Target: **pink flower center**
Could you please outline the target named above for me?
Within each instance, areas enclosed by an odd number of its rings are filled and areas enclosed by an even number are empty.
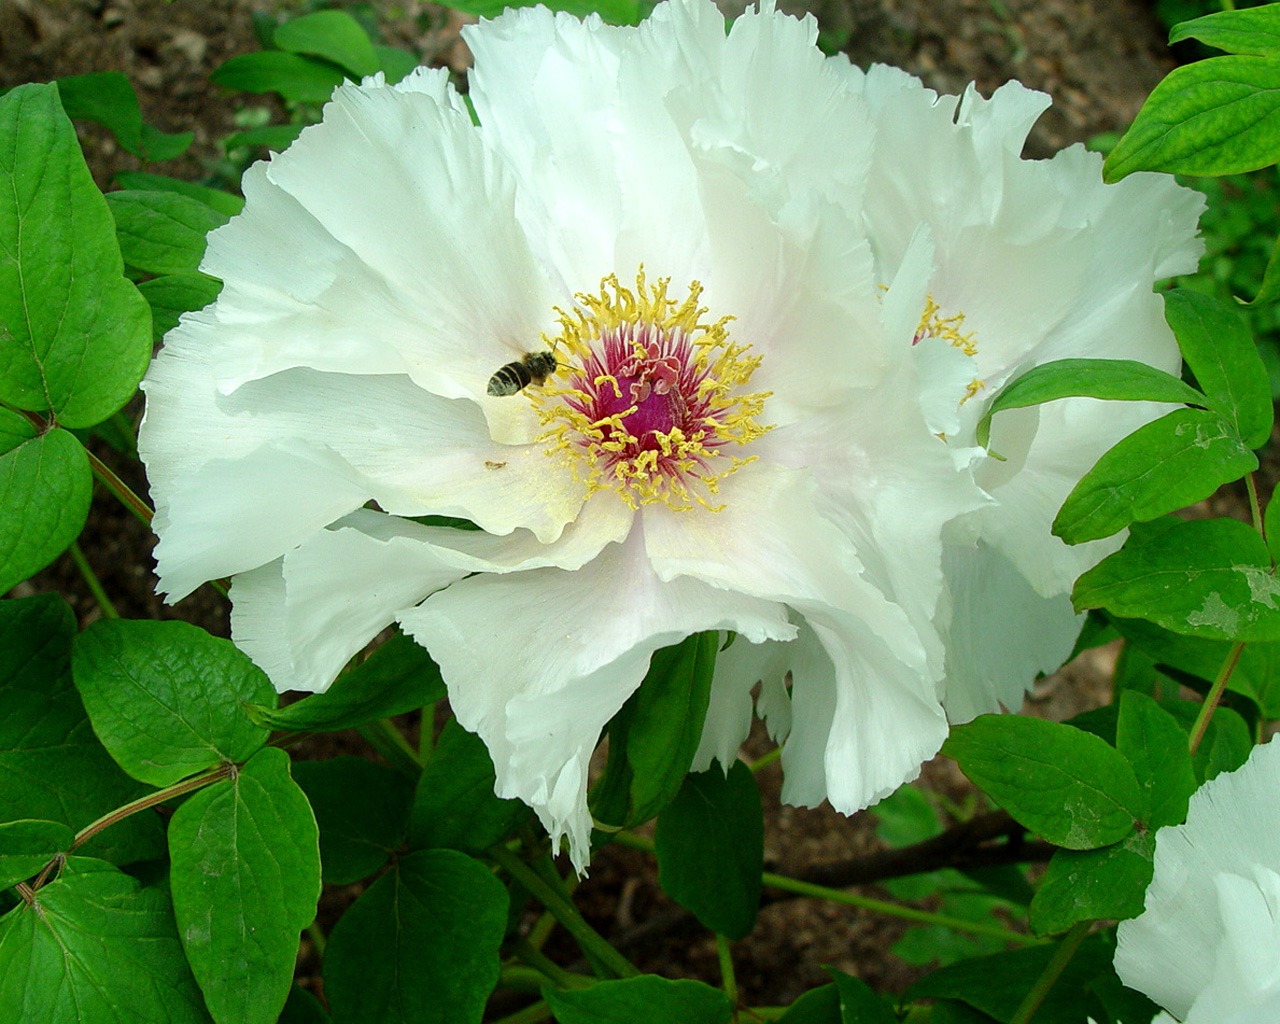
[[[696,303],[702,289],[695,282],[682,304],[667,298],[668,280],[648,287],[641,270],[635,292],[620,286],[615,276],[604,280],[599,296],[578,295],[581,311],[561,315],[562,334],[547,345],[566,356],[568,375],[564,386],[550,386],[534,399],[547,430],[542,437],[552,442],[549,452],[568,455],[576,475],[593,490],[611,486],[633,507],[659,501],[682,511],[698,504],[711,510],[719,481],[753,458],[730,455],[724,449],[747,444],[770,429],[756,422],[768,393],[743,393],[743,387],[759,365],[760,357],[746,357],[747,347],[731,343],[725,330],[729,317],[711,324],[701,319],[707,311]]]

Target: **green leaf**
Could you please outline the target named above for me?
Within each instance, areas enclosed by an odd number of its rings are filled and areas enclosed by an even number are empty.
[[[313,920],[320,889],[320,865],[316,824],[305,796],[289,776],[289,756],[277,748],[262,749],[232,778],[197,791],[175,812],[168,828],[174,907],[185,951],[214,1020],[221,1024],[270,1024],[279,1016],[291,984],[301,930]]]
[[[173,158],[184,152],[194,140],[194,132],[167,134],[144,123],[136,94],[128,78],[120,71],[105,71],[65,77],[56,81],[63,107],[70,118],[88,120],[107,128],[126,151],[147,160],[161,161]]]
[[[1230,423],[1215,411],[1181,408],[1143,426],[1110,449],[1074,487],[1054,521],[1053,533],[1072,545],[1112,535],[1135,521],[1150,520],[1208,497],[1223,484],[1240,478],[1257,468],[1257,458]]]
[[[55,855],[69,850],[74,840],[74,831],[64,823],[34,819],[25,819],[0,824],[0,889],[6,889],[37,874]]]
[[[1280,495],[1280,483],[1272,491],[1264,512],[1263,525],[1266,542],[1274,562],[1280,562],[1280,503],[1276,500]]]
[[[6,591],[48,565],[77,538],[85,523],[92,493],[92,475],[86,453],[78,440],[66,430],[55,428],[37,436],[36,430],[24,417],[0,407],[0,594]]]
[[[63,427],[89,427],[109,417],[133,395],[151,354],[148,308],[132,284],[125,278],[112,220],[83,160],[74,130],[59,106],[58,91],[54,86],[23,85],[0,97],[0,252],[7,254],[0,262],[0,401],[35,412],[52,411]]]
[[[216,299],[221,290],[222,282],[217,279],[199,272],[185,272],[157,277],[139,284],[138,289],[149,304],[152,312],[153,340],[158,343],[177,325],[182,313],[202,309]]]
[[[1219,706],[1214,712],[1202,741],[1193,757],[1193,762],[1199,782],[1203,783],[1225,772],[1235,771],[1245,763],[1253,748],[1252,734],[1242,717],[1230,709]],[[1190,727],[1190,721],[1198,710],[1198,705],[1182,701]]]
[[[280,709],[257,705],[251,706],[248,711],[255,722],[275,729],[306,731],[338,731],[415,710],[444,698],[447,693],[439,669],[425,649],[403,634],[395,634],[365,661],[343,673],[326,692],[312,696]]]
[[[615,25],[638,25],[646,11],[638,0],[554,0],[550,5],[551,10],[564,12],[578,18],[585,18],[592,14],[598,14],[605,22]],[[533,6],[536,0],[518,0],[514,3],[507,3],[502,0],[458,0],[450,5],[452,9],[481,18],[495,18],[506,9]]]
[[[270,125],[245,130],[228,136],[223,143],[225,150],[229,151],[242,147],[264,147],[276,152],[284,151],[299,136],[306,125],[300,124]]]
[[[388,83],[394,85],[402,80],[419,65],[420,61],[416,54],[397,48],[374,44],[374,50],[378,57],[379,67],[382,71]]]
[[[330,1017],[316,997],[306,990],[295,984],[291,989],[284,1008],[277,1024],[330,1024]]]
[[[724,993],[701,982],[690,980],[669,980],[653,974],[626,979],[603,981],[585,989],[561,990],[545,987],[542,993],[559,1024],[631,1024],[642,1021],[646,1024],[727,1024],[732,1016],[732,1007]]]
[[[401,858],[349,908],[331,932],[324,961],[325,991],[335,1024],[479,1024],[488,996],[498,980],[500,945],[507,925],[508,899],[506,889],[482,864],[461,853],[449,850],[422,850]]]
[[[843,1024],[897,1024],[897,1017],[877,994],[862,980],[830,967],[824,968],[833,979],[839,994]]]
[[[73,658],[74,680],[99,739],[122,768],[139,780],[162,788],[225,761],[246,761],[263,746],[270,733],[249,720],[241,704],[268,699],[275,693],[265,674],[231,643],[188,623],[107,619],[96,622],[76,639]]]
[[[1108,157],[1104,166],[1104,178],[1111,183],[1140,170],[1213,176],[1240,173],[1265,167],[1280,159],[1280,57],[1226,56],[1213,58],[1174,69],[1152,91],[1131,126]]]
[[[1120,842],[1100,849],[1085,851],[1059,850],[1053,855],[1041,879],[1030,909],[1031,929],[1038,935],[1059,934],[1078,922],[1102,919],[1128,919],[1142,913],[1146,889],[1153,875],[1154,834],[1153,830],[1132,833]]]
[[[152,173],[132,171],[119,171],[114,176],[114,181],[123,189],[145,191],[166,191],[178,193],[201,202],[228,218],[235,216],[242,211],[245,202],[242,197],[229,192],[180,179]]]
[[[70,857],[61,876],[39,890],[33,904],[23,902],[0,919],[0,961],[6,968],[0,975],[0,1024],[32,1024],[36,1022],[76,1022],[80,1024],[204,1024],[209,1020],[179,944],[168,898],[159,888],[147,887],[99,860]]]
[[[277,92],[289,103],[323,103],[330,99],[335,88],[346,80],[341,70],[330,63],[287,52],[265,51],[235,56],[210,73],[210,81],[225,88],[256,93]]]
[[[676,795],[688,771],[701,736],[720,637],[717,632],[705,632],[688,637],[679,644],[654,652],[643,685],[631,696],[609,725],[609,757],[605,773],[592,798],[592,811],[599,822],[625,827],[650,819]]]
[[[909,987],[904,994],[904,1001],[925,998],[959,1000],[1000,1021],[1010,1021],[1028,993],[1045,972],[1057,950],[1055,945],[1049,944],[995,954],[970,960],[934,971]],[[1112,951],[1097,934],[1087,937],[1076,950],[1035,1014],[1035,1021],[1084,1023],[1080,995],[1092,979],[1109,967]]]
[[[727,775],[718,768],[687,776],[675,798],[659,813],[655,838],[660,886],[666,894],[694,913],[703,925],[731,939],[742,939],[752,930],[759,907],[764,856],[762,807],[759,789],[750,768],[736,761]]]
[[[529,809],[518,800],[498,798],[495,794],[496,774],[484,741],[451,719],[444,726],[431,757],[418,781],[410,819],[409,838],[412,848],[442,847],[481,852],[504,838],[528,816]]]
[[[197,199],[171,191],[123,190],[107,194],[106,199],[116,223],[121,251],[126,264],[147,273],[170,274],[196,270],[204,254],[208,232],[228,222],[228,217]]]
[[[1263,56],[1280,54],[1280,8],[1272,3],[1261,7],[1238,10],[1226,10],[1173,25],[1169,39],[1170,45],[1189,39],[1197,39],[1207,45],[1232,54],[1250,54]]]
[[[992,402],[977,427],[977,442],[984,447],[989,442],[990,422],[995,413],[1008,409],[1032,406],[1068,397],[1086,397],[1115,400],[1137,400],[1204,405],[1204,396],[1178,378],[1145,363],[1128,360],[1094,359],[1064,359],[1036,366],[1005,386]]]
[[[1165,825],[1176,825],[1185,822],[1189,798],[1197,786],[1187,742],[1187,735],[1175,719],[1152,699],[1133,690],[1121,694],[1116,747],[1129,762],[1141,788],[1146,793],[1150,808],[1146,823],[1149,833]]]
[[[778,1024],[842,1024],[841,1013],[840,994],[834,984],[827,984],[811,990],[796,999],[778,1020]]]
[[[1230,422],[1249,449],[1261,448],[1269,439],[1274,414],[1270,393],[1269,378],[1249,329],[1237,305],[1209,295],[1187,289],[1180,289],[1165,294],[1166,317],[1177,338],[1183,355],[1208,399],[1210,407]]]
[[[54,595],[0,601],[0,820],[36,818],[61,822],[77,830],[146,791],[117,767],[95,737],[71,681],[70,660],[76,621],[68,606]],[[123,863],[156,856],[164,849],[156,816],[141,812],[110,828],[82,849]]]
[[[407,832],[409,807],[413,795],[411,786],[403,776],[384,766],[356,757],[338,757],[323,761],[304,761],[293,764],[293,776],[310,802],[319,830],[319,841],[323,880],[328,884],[347,885],[374,874],[403,843]]]
[[[1271,561],[1262,538],[1244,523],[1226,518],[1183,522],[1144,542],[1131,541],[1078,580],[1072,598],[1077,609],[1101,607],[1119,618],[1145,618],[1179,634],[1235,641],[1280,640],[1280,585],[1271,574]]]
[[[1155,663],[1211,682],[1222,668],[1232,648],[1231,642],[1182,636],[1140,619],[1121,619],[1116,622],[1129,643],[1126,649],[1136,649]],[[1280,718],[1280,642],[1254,642],[1245,646],[1228,681],[1228,690],[1243,695],[1253,701],[1268,719]]]
[[[1280,238],[1277,238],[1264,272],[1262,282],[1254,298],[1249,302],[1244,304],[1249,307],[1265,306],[1280,300]]]
[[[954,727],[941,752],[955,759],[967,776],[1023,825],[1057,845],[1070,849],[1089,849],[1114,843],[1128,834],[1147,811],[1132,768],[1118,751],[1093,735],[1067,725],[1022,716],[983,715],[964,725]]]
[[[371,41],[359,23],[350,14],[340,10],[322,10],[286,21],[277,27],[274,34],[274,43],[279,49],[293,53],[324,58],[348,71],[357,79],[374,74],[380,69],[380,63]]]

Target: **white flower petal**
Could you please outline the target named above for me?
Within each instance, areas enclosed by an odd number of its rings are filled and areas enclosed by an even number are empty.
[[[1280,781],[1280,741],[1255,747],[1243,767],[1208,780],[1192,797],[1185,825],[1161,828],[1157,834],[1153,880],[1147,891],[1143,915],[1119,924],[1115,968],[1124,984],[1141,991],[1188,1024],[1208,1024],[1212,1020],[1252,1020],[1259,1006],[1274,1006],[1279,993],[1274,953],[1280,907],[1280,880],[1275,873],[1280,861],[1280,803],[1275,798]],[[1220,987],[1229,979],[1225,971],[1240,977],[1241,957],[1249,946],[1270,951],[1271,972],[1243,979],[1243,985]],[[1214,1015],[1190,1016],[1199,996],[1214,987]]]
[[[716,591],[692,579],[663,584],[649,569],[642,547],[635,538],[610,547],[576,573],[544,568],[504,575],[478,575],[451,586],[400,617],[403,628],[432,652],[450,689],[450,703],[461,724],[483,737],[495,762],[498,795],[522,799],[533,807],[555,840],[568,834],[573,863],[581,871],[589,849],[590,818],[585,803],[587,762],[602,729],[641,682],[652,652],[702,630],[730,629],[749,640],[786,639],[794,632],[780,606],[745,595]]]
[[[981,542],[956,543],[944,547],[944,566],[951,610],[945,626],[947,672],[941,698],[951,723],[964,723],[979,715],[1004,709],[1017,711],[1038,675],[1056,671],[1070,654],[1086,617],[1076,614],[1066,593],[1050,598],[1041,597],[1004,555]]]
[[[423,74],[441,83],[437,90],[341,86],[325,109],[322,123],[307,129],[285,153],[275,156],[265,170],[265,180],[287,195],[351,255],[339,265],[366,278],[375,272],[383,286],[361,290],[356,309],[343,311],[344,319],[365,318],[366,337],[396,350],[416,383],[445,397],[483,396],[491,373],[504,363],[535,349],[552,322],[552,304],[569,296],[551,290],[534,261],[514,212],[514,179],[472,126],[464,105],[443,84],[443,71]],[[271,206],[264,193],[240,218],[247,226],[232,231],[225,244],[216,238],[207,267],[211,273],[246,278],[238,257],[250,221]],[[299,336],[324,310],[311,300],[301,320],[294,319],[284,342],[306,350]],[[256,325],[256,341],[263,346],[277,347],[270,325]],[[309,347],[327,353],[329,338],[321,332]],[[263,355],[264,369],[280,368],[280,360]],[[383,308],[386,295],[395,295],[395,306]],[[297,252],[271,254],[297,261]],[[305,221],[289,204],[291,220]],[[273,226],[265,223],[257,232],[259,238]],[[347,364],[346,372],[368,372]],[[333,356],[320,356],[331,367]]]

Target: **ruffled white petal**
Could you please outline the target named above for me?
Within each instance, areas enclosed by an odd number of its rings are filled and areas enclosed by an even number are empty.
[[[1141,917],[1119,924],[1115,965],[1122,982],[1144,993],[1187,1024],[1207,1024],[1214,1020],[1271,1020],[1260,1011],[1276,1007],[1280,986],[1275,954],[1280,935],[1280,805],[1275,798],[1280,785],[1280,743],[1273,740],[1254,749],[1244,767],[1206,782],[1192,797],[1185,825],[1163,828],[1157,833],[1154,872]],[[1266,969],[1252,970],[1252,957],[1264,958]]]
[[[724,510],[709,516],[685,516],[655,505],[644,510],[645,545],[658,576],[673,581],[691,576],[719,588],[786,604],[804,619],[828,658],[828,669],[807,680],[796,678],[793,688],[793,728],[784,751],[784,766],[808,760],[808,771],[788,770],[783,799],[808,805],[829,798],[833,806],[849,814],[871,804],[913,776],[942,743],[946,728],[923,642],[904,612],[864,577],[854,546],[813,505],[813,486],[804,472],[752,465],[729,478],[723,490]]]
[[[942,701],[952,724],[966,722],[981,714],[1007,709],[1017,711],[1038,675],[1056,671],[1068,657],[1083,626],[1084,616],[1076,614],[1066,593],[1047,599],[1033,590],[1023,575],[999,552],[980,542],[956,541],[945,546],[943,563],[947,584],[949,614],[939,615],[946,648],[946,680],[942,690]]]
[[[700,630],[734,630],[747,641],[790,638],[795,633],[780,605],[747,595],[716,590],[695,580],[662,581],[650,570],[640,541],[635,535],[574,572],[543,568],[504,575],[479,574],[457,583],[399,617],[404,630],[432,651],[449,686],[451,705],[461,724],[483,737],[495,763],[499,796],[520,798],[533,807],[555,840],[568,835],[572,861],[580,871],[586,864],[591,823],[585,800],[587,763],[603,727],[642,681],[651,653]]]

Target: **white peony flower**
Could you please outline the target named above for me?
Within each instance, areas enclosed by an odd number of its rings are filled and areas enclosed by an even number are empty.
[[[1046,463],[1079,438],[1043,439],[1033,420],[996,427],[1010,465],[996,481],[970,438],[979,402],[963,403],[976,361],[988,384],[1033,361],[1105,346],[1115,325],[1147,331],[1115,353],[1171,366],[1177,357],[1164,325],[1110,315],[1127,300],[1158,312],[1151,275],[1193,252],[1194,219],[1160,234],[1123,211],[1133,186],[1091,206],[1058,167],[1034,195],[1002,210],[998,195],[962,218],[993,217],[1002,246],[1047,244],[1068,263],[1018,278],[1042,291],[1052,315],[1019,328],[997,320],[1034,303],[992,300],[1004,262],[983,279],[980,250],[958,252],[942,200],[901,214],[917,223],[899,250],[876,220],[889,170],[873,140],[890,137],[872,82],[815,49],[816,25],[764,9],[741,16],[729,32],[709,0],[672,0],[635,30],[525,8],[466,30],[476,61],[470,89],[480,128],[440,71],[421,69],[394,87],[376,78],[338,89],[320,124],[244,178],[245,212],[212,235],[202,269],[225,281],[219,300],[171,332],[144,385],[149,403],[139,443],[151,478],[161,587],[176,600],[210,577],[233,576],[233,637],[283,689],[321,690],[380,629],[396,621],[439,661],[458,721],[483,737],[495,761],[498,794],[528,801],[581,868],[588,852],[587,761],[604,725],[640,684],[653,651],[704,629],[739,635],[720,659],[699,762],[731,758],[750,724],[752,682],[765,679],[759,707],[784,741],[785,800],[857,811],[913,777],[946,736],[940,695],[951,652],[995,613],[968,607],[977,579],[1021,575],[1018,546],[1033,536],[1043,550],[1057,489],[1017,479],[1042,444]],[[973,308],[980,355],[957,357],[919,336]],[[1136,258],[1098,269],[1104,213],[1137,230]],[[949,551],[999,550],[1014,568],[958,568]],[[1125,433],[1136,420],[1110,408],[1085,440]],[[992,702],[962,677],[946,698],[965,710]],[[1006,130],[975,113],[985,132],[962,126],[960,147]],[[965,165],[950,173],[981,193],[988,169]],[[947,287],[946,266],[973,263],[965,290]],[[1062,226],[1034,204],[1058,187]],[[905,187],[926,174],[910,154],[899,173]],[[1171,183],[1147,191],[1185,207]],[[415,517],[469,519],[478,532]],[[1102,297],[1061,281],[1106,283]],[[1028,507],[1040,517],[1017,533]]]
[[[1146,994],[1184,1024],[1271,1024],[1280,1018],[1280,808],[1275,797],[1280,786],[1280,741],[1256,746],[1243,767],[1208,781],[1192,796],[1185,824],[1161,828],[1156,836],[1153,882],[1147,890],[1143,915],[1119,924],[1115,968],[1123,983]]]

